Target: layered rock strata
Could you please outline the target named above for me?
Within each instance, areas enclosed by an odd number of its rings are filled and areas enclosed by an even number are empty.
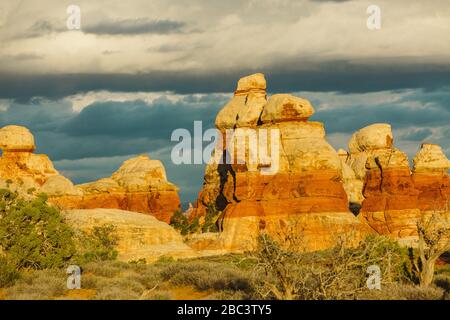
[[[419,192],[417,205],[420,210],[430,212],[434,211],[450,213],[450,180],[448,172],[450,168],[450,162],[445,155],[441,147],[434,144],[422,144],[421,148],[415,156],[413,160],[414,164],[412,178],[415,187]]]
[[[63,209],[113,208],[148,213],[163,221],[168,223],[173,213],[180,208],[180,201],[178,195],[178,188],[173,184],[167,181],[166,173],[163,164],[158,160],[152,160],[146,155],[141,155],[125,161],[122,165],[111,177],[80,185],[75,185],[68,179],[60,174],[54,167],[48,156],[32,153],[35,149],[34,137],[28,129],[20,126],[7,126],[0,129],[0,145],[2,152],[0,159],[0,187],[12,189],[27,197],[43,192],[49,196],[49,202]]]
[[[116,249],[118,252],[118,259],[126,262],[144,259],[148,262],[154,261],[161,257],[188,258],[200,255],[184,243],[181,235],[170,226],[158,220],[154,217],[140,213],[126,211],[115,209],[88,209],[86,210],[69,210],[63,213],[67,222],[75,228],[89,233],[95,227],[100,227],[106,225],[113,225],[115,228],[114,234],[118,239]]]
[[[222,210],[222,218],[219,222],[223,231],[217,238],[218,246],[225,250],[232,251],[244,250],[253,246],[259,233],[266,232],[273,235],[291,229],[295,224],[295,232],[302,237],[306,251],[326,248],[334,244],[340,236],[351,235],[354,240],[367,231],[360,221],[349,212],[347,196],[343,187],[341,162],[336,152],[325,139],[325,131],[322,123],[306,121],[315,112],[309,101],[288,94],[278,94],[271,96],[266,102],[265,81],[263,74],[256,74],[240,80],[234,97],[219,113],[216,119],[216,128],[222,132],[224,139],[223,155],[235,154],[235,163],[225,164],[211,164],[206,168],[204,185],[197,204],[197,212],[203,213],[207,206],[215,205],[218,210]],[[245,151],[239,156],[237,140],[231,147],[227,143],[228,128],[256,134],[259,139],[263,133],[267,135],[267,147],[272,152],[278,149],[278,154],[260,159],[255,163],[250,160],[250,155],[253,151],[246,144]],[[192,245],[207,248],[213,246],[214,241],[191,240]]]
[[[411,172],[407,155],[393,146],[393,135],[389,124],[374,124],[357,131],[351,138],[349,144],[349,153],[345,164],[352,168],[358,181],[363,182],[361,192],[363,196],[362,207],[358,217],[378,233],[401,239],[413,239],[417,237],[417,221],[434,208],[440,208],[440,212],[449,212],[444,209],[448,193],[448,160],[438,145],[424,144],[414,160],[414,170]]]
[[[165,170],[162,164],[159,160],[152,160],[146,155],[142,155],[129,159],[124,162],[119,169],[108,178],[103,178],[93,182],[83,184],[76,186],[82,191],[82,195],[50,194],[50,201],[64,209],[118,208],[124,210],[149,213],[164,222],[169,223],[171,217],[175,211],[180,210],[180,201],[178,195],[178,188],[173,184],[167,181]]]

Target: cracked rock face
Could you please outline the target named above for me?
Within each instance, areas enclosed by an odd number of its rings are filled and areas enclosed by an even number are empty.
[[[417,238],[417,221],[425,214],[429,214],[432,209],[440,211],[448,216],[448,210],[443,209],[446,205],[449,192],[448,167],[448,161],[440,147],[436,145],[424,144],[414,159],[414,170],[411,172],[407,155],[393,146],[393,136],[389,124],[375,124],[360,130],[353,135],[349,143],[349,153],[346,162],[354,171],[357,178],[363,181],[362,190],[363,200],[359,218],[378,233],[397,238]]]
[[[418,193],[413,184],[407,155],[393,146],[394,140],[390,124],[377,123],[363,128],[354,133],[349,142],[349,152],[345,162],[353,170],[355,177],[359,182],[355,184],[353,180],[344,181],[344,183],[353,182],[357,187],[350,190],[350,194],[362,206],[359,213],[358,218],[378,233],[398,238],[410,237],[416,235],[416,222],[420,215],[420,211],[417,207],[417,199]]]
[[[450,179],[447,171],[450,169],[450,162],[445,155],[440,146],[433,144],[422,144],[421,148],[415,156],[413,161],[414,167],[412,177],[415,187],[419,192],[418,201],[418,205],[421,210],[429,212],[437,211],[446,213],[450,217]]]

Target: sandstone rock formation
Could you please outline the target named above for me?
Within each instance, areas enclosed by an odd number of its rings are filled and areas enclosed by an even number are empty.
[[[75,228],[89,232],[96,226],[111,225],[115,226],[115,234],[118,238],[117,250],[119,254],[117,259],[128,262],[134,260],[145,259],[149,263],[163,256],[177,258],[198,257],[198,253],[185,244],[180,234],[167,224],[158,220],[154,217],[139,213],[114,209],[88,209],[86,210],[69,210],[63,213],[67,222]]]
[[[0,160],[0,187],[11,189],[29,197],[40,192],[46,193],[49,197],[49,202],[64,209],[114,208],[147,213],[151,214],[163,221],[169,222],[171,216],[175,211],[180,209],[180,202],[177,187],[168,181],[163,164],[158,160],[152,160],[145,154],[125,161],[119,169],[110,177],[93,182],[76,186],[67,178],[59,174],[47,156],[32,153],[35,149],[34,137],[27,128],[19,126],[7,126],[0,129],[0,146],[2,153]]]
[[[295,224],[297,232],[304,237],[305,247],[309,250],[322,249],[333,245],[339,236],[352,232],[353,239],[357,240],[360,235],[368,232],[365,226],[348,210],[348,199],[343,187],[341,162],[337,153],[325,139],[325,131],[322,123],[306,121],[315,112],[309,101],[286,94],[275,94],[266,101],[265,80],[261,73],[240,79],[234,98],[218,113],[215,124],[224,137],[224,150],[215,150],[224,154],[238,154],[238,142],[231,146],[225,143],[229,134],[226,129],[242,129],[244,133],[254,130],[259,138],[261,134],[267,134],[267,143],[272,152],[279,148],[279,155],[268,160],[259,158],[257,164],[250,161],[250,151],[247,143],[244,158],[236,156],[243,163],[219,164],[210,163],[206,168],[204,186],[200,193],[196,211],[200,215],[205,213],[205,208],[212,205],[223,212],[220,221],[223,231],[216,239],[191,239],[191,245],[205,250],[213,248],[230,251],[244,250],[252,247],[258,234],[264,230],[273,235]],[[277,170],[275,174],[264,174],[262,169],[274,166],[277,161]],[[274,141],[277,135],[272,136],[272,130],[279,134],[280,141]]]
[[[105,178],[89,183],[83,184],[76,186],[82,191],[82,195],[61,194],[51,194],[51,202],[65,209],[117,208],[125,210],[147,213],[149,213],[158,219],[167,223],[175,211],[180,209],[180,201],[178,195],[178,188],[173,184],[167,181],[165,170],[162,163],[158,160],[152,160],[146,155],[141,155],[134,158],[126,160],[116,172],[109,178]]]
[[[418,202],[418,208],[423,211],[436,211],[445,212],[450,215],[450,179],[447,171],[450,169],[450,162],[445,155],[440,146],[432,144],[422,144],[421,148],[414,158],[413,161],[414,165],[412,179],[416,189],[419,191]]]
[[[376,154],[391,150],[393,145],[393,136],[390,124],[376,123],[363,128],[353,134],[348,144],[349,150],[349,155],[346,162],[353,170],[357,179],[364,182],[367,172],[366,163],[368,158],[372,156],[376,156]]]
[[[433,205],[441,208],[445,205],[448,192],[448,161],[439,146],[424,144],[414,160],[415,165],[413,175],[411,172],[407,155],[393,146],[393,137],[390,125],[386,124],[374,124],[360,130],[351,137],[349,144],[349,154],[345,161],[353,170],[357,179],[364,184],[357,184],[362,188],[363,200],[359,218],[378,233],[401,239],[414,239],[417,235],[417,221],[430,210]]]
[[[359,213],[359,210],[364,199],[362,193],[364,182],[362,179],[359,179],[354,171],[347,163],[349,156],[348,152],[342,149],[338,149],[338,155],[341,163],[343,182],[343,187],[346,192],[350,208],[352,209],[355,214]]]
[[[28,195],[34,193],[47,183],[49,179],[56,179],[60,178],[64,179],[53,166],[52,162],[46,155],[34,154],[35,147],[34,138],[30,131],[24,127],[12,125],[0,128],[0,147],[2,150],[2,155],[0,158],[0,186],[3,188],[8,188],[23,194]],[[69,180],[65,186],[72,190],[73,185]]]

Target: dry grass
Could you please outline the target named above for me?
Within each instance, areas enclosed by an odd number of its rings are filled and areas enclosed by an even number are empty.
[[[255,273],[255,261],[242,255],[228,255],[224,256],[175,261],[170,259],[163,259],[151,265],[126,263],[110,261],[91,263],[82,266],[82,290],[66,290],[66,283],[67,276],[63,270],[48,270],[28,272],[24,272],[19,280],[11,287],[0,290],[0,298],[11,299],[60,299],[117,300],[200,299],[234,300],[249,299],[260,299],[257,290],[258,280],[267,276],[261,273]],[[382,286],[382,290],[362,290],[353,298],[360,299],[442,299],[448,296],[448,289],[450,281],[450,267],[447,265],[437,268],[435,285],[428,288],[422,288],[409,284],[395,283]],[[306,257],[304,261],[309,262],[311,257]]]

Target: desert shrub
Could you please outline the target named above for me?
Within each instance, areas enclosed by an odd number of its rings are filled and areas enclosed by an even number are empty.
[[[81,287],[84,289],[92,289],[96,290],[99,286],[99,277],[95,275],[91,274],[85,274],[83,273],[81,280]]]
[[[92,274],[98,276],[112,278],[117,276],[123,271],[128,269],[128,265],[126,263],[115,261],[91,261],[82,265],[83,269],[83,274]]]
[[[97,289],[96,299],[105,300],[134,300],[139,299],[142,295],[145,289],[143,285],[134,279],[129,277],[123,277],[125,278],[102,279]]]
[[[158,270],[153,265],[133,264],[125,263],[117,261],[100,261],[96,262],[90,262],[83,266],[82,288],[101,290],[101,287],[110,286],[112,279],[128,279],[132,283],[139,283],[145,290],[154,289],[160,285],[161,281]]]
[[[370,235],[363,240],[356,249],[350,249],[346,252],[351,256],[352,260],[356,260],[360,261],[359,271],[363,277],[365,283],[367,267],[371,265],[377,265],[380,269],[382,273],[381,278],[384,284],[410,280],[412,269],[407,248],[400,246],[397,241],[386,236]]]
[[[76,236],[78,245],[77,248],[77,254],[73,260],[75,263],[82,264],[94,261],[99,261],[116,260],[118,253],[115,248],[118,240],[116,233],[116,228],[112,225],[106,224],[102,226],[96,226],[89,232],[83,231],[79,231]]]
[[[443,299],[444,295],[443,290],[437,287],[432,286],[426,287],[422,287],[410,284],[403,284],[400,283],[396,284],[392,284],[383,286],[381,290],[372,290],[366,289],[361,291],[356,295],[355,299],[372,300],[439,300]]]
[[[147,262],[146,258],[140,258],[138,259],[129,261],[128,263],[135,265],[143,265],[147,264]]]
[[[158,273],[154,273],[146,272],[148,273],[140,274],[136,274],[136,276],[134,276],[134,279],[143,285],[146,290],[149,290],[157,288],[161,285],[162,282],[160,277]]]
[[[66,283],[67,275],[65,274],[65,270],[50,270],[31,271],[24,273],[14,286],[6,289],[6,292],[8,299],[15,300],[34,300],[51,299],[63,295],[66,290]]]
[[[168,256],[164,255],[162,256],[161,256],[153,263],[156,265],[162,265],[174,263],[176,261],[172,256]]]
[[[339,242],[335,248],[321,252],[308,254],[294,250],[301,245],[294,243],[288,245],[284,242],[280,244],[267,234],[262,234],[258,239],[258,247],[253,256],[256,261],[254,283],[257,294],[256,298],[271,299],[351,299],[356,297],[357,293],[365,289],[367,278],[367,266],[376,265],[381,269],[381,281],[382,285],[396,282],[406,278],[405,273],[408,263],[407,251],[403,249],[395,242],[386,237],[376,236],[367,237],[357,248],[349,248],[344,241]]]
[[[219,232],[217,221],[221,213],[216,209],[214,205],[208,205],[207,208],[203,223],[200,223],[200,217],[191,218],[187,216],[180,211],[175,211],[171,218],[170,223],[176,230],[179,230],[182,235],[186,235],[194,233]]]
[[[203,233],[210,232],[218,232],[220,231],[217,224],[217,221],[220,215],[220,211],[217,210],[215,206],[210,204],[207,207],[205,219],[203,225],[201,226],[201,230]]]
[[[417,250],[410,250],[410,255],[413,265],[413,274],[417,282],[422,286],[428,286],[432,284],[434,275],[435,265],[438,258],[450,250],[450,227],[447,226],[446,220],[437,210],[429,217],[423,216],[417,224],[417,229],[419,237],[419,241]],[[448,211],[450,203],[447,203],[445,210]]]
[[[228,290],[235,291],[239,290],[248,292],[252,290],[250,278],[246,273],[232,266],[226,266],[218,264],[195,262],[187,263],[179,263],[166,266],[160,273],[163,281],[169,281],[172,285],[179,286],[192,286],[201,291],[216,290]]]
[[[97,226],[89,233],[79,231],[75,232],[65,221],[57,208],[47,205],[47,198],[44,193],[31,200],[22,199],[15,193],[5,189],[0,189],[0,244],[9,263],[17,269],[29,268],[34,269],[59,268],[65,266],[70,262],[80,264],[92,261],[114,260],[118,254],[115,248],[117,241],[115,233],[115,227],[111,225]]]
[[[442,275],[436,275],[435,278],[434,283],[436,287],[443,289],[447,296],[448,295],[450,294],[450,277]]]
[[[73,240],[73,230],[64,222],[59,210],[46,204],[47,197],[42,194],[32,200],[25,200],[20,198],[14,193],[8,190],[2,189],[0,192],[0,245],[3,249],[8,262],[18,269],[24,268],[39,269],[62,267],[70,260],[75,253],[75,246]]]
[[[170,220],[170,225],[174,227],[177,230],[183,235],[186,235],[199,232],[201,230],[200,225],[199,217],[196,217],[192,219],[190,219],[180,211],[176,211],[172,216]]]
[[[15,281],[19,278],[19,274],[17,270],[14,267],[10,265],[6,259],[6,258],[0,256],[0,288],[9,286],[13,285]]]

